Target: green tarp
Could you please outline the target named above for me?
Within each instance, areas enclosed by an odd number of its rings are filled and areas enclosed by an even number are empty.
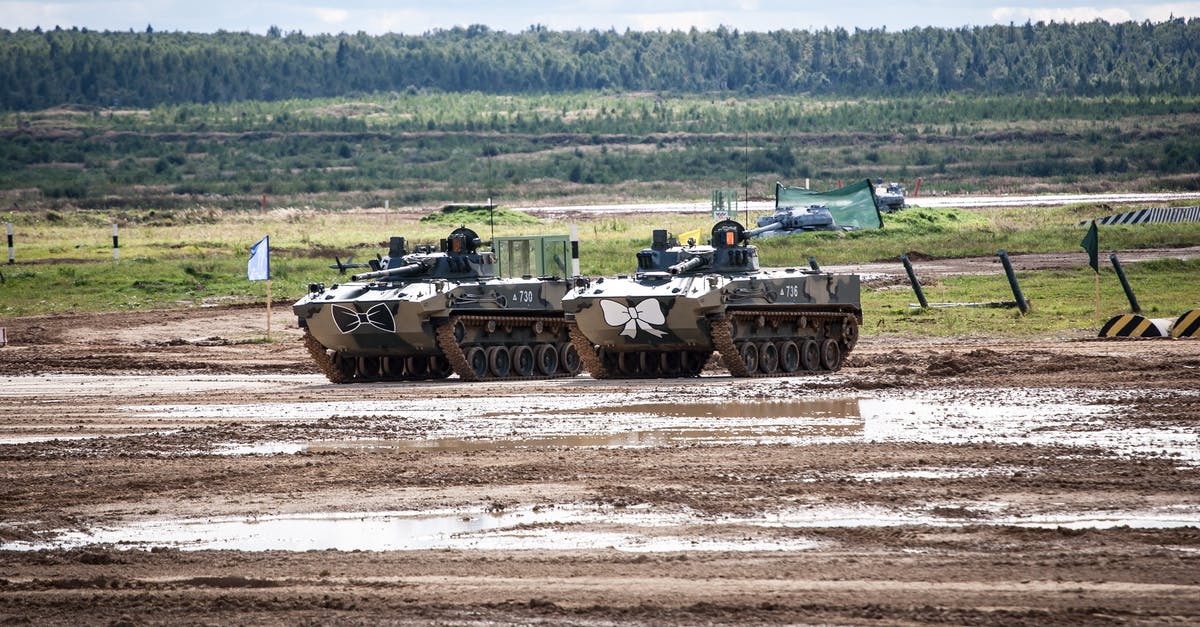
[[[785,207],[807,207],[811,205],[825,205],[832,215],[837,227],[857,229],[877,229],[883,227],[883,222],[876,201],[874,187],[867,178],[859,182],[838,189],[822,192],[796,187],[786,187],[777,182],[775,210]]]

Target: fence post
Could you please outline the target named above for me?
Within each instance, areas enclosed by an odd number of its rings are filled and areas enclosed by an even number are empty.
[[[915,294],[922,309],[928,309],[929,305],[917,278],[915,272],[906,252],[900,256],[901,260],[903,264]]]
[[[1002,248],[998,253],[1003,266],[1015,299],[1017,306],[1022,314],[1027,313],[1029,308],[1027,301],[1025,299],[1021,290],[1007,253]]]
[[[14,232],[12,223],[6,223],[8,254],[8,264],[15,264],[14,241]]]
[[[1115,253],[1111,253],[1109,257],[1111,262],[1115,269],[1133,313],[1140,313],[1141,309],[1129,282]]]

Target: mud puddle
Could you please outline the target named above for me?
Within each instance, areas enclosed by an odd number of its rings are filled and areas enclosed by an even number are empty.
[[[921,508],[893,509],[878,507],[805,507],[755,517],[705,516],[689,511],[662,512],[647,506],[621,508],[568,505],[527,507],[505,511],[470,510],[427,512],[358,512],[142,521],[120,526],[61,532],[53,542],[0,544],[2,550],[68,549],[96,545],[125,549],[146,549],[163,546],[184,550],[297,551],[330,550],[350,551],[465,550],[575,550],[604,548],[633,552],[700,551],[794,551],[818,548],[818,540],[795,536],[791,530],[808,528],[887,527],[914,525],[949,527],[976,525],[1075,529],[1104,529],[1118,527],[1153,529],[1200,526],[1200,507],[1176,506],[1137,511],[1078,511],[1014,517],[1003,515],[1003,503],[936,504]]]
[[[1200,464],[1200,439],[1194,426],[1176,423],[1151,424],[1132,428],[1120,418],[1125,398],[1119,393],[1054,389],[957,392],[951,391],[882,391],[863,396],[798,400],[772,397],[796,392],[757,385],[736,398],[689,398],[686,390],[662,390],[654,400],[634,395],[622,402],[611,394],[549,394],[536,397],[428,399],[398,402],[379,401],[237,405],[136,407],[127,409],[166,419],[218,418],[231,420],[270,417],[269,422],[303,421],[302,426],[320,425],[320,437],[313,437],[313,429],[296,428],[292,438],[285,427],[250,443],[216,443],[202,454],[283,454],[351,449],[393,449],[490,450],[524,447],[640,447],[706,445],[810,445],[837,442],[957,444],[983,443],[1100,448],[1122,456],[1171,457],[1183,466]]]

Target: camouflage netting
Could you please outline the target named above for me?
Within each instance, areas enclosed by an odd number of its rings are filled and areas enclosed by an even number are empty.
[[[868,229],[882,228],[883,222],[876,201],[874,187],[867,178],[859,182],[838,189],[822,192],[796,187],[786,187],[778,182],[776,186],[776,210],[785,207],[806,207],[812,205],[823,205],[827,207],[839,228]]]

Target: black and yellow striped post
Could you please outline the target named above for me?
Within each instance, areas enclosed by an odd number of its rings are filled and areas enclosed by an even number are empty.
[[[1112,318],[1100,329],[1099,337],[1170,337],[1169,331],[1173,321],[1169,319],[1152,319],[1136,314],[1124,314]]]
[[[1175,320],[1171,328],[1171,336],[1176,338],[1189,337],[1200,337],[1200,309],[1194,309],[1185,313]]]

